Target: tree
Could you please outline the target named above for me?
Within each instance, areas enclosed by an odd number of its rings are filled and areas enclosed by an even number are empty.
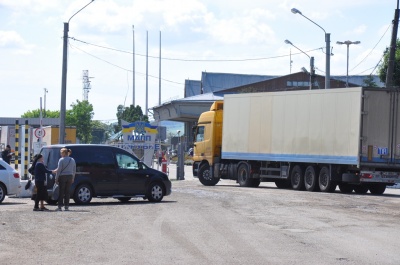
[[[113,126],[102,122],[101,121],[93,120],[92,123],[92,138],[91,143],[103,143],[114,133],[113,130]]]
[[[82,101],[76,100],[76,103],[71,104],[72,109],[67,111],[66,116],[66,125],[71,126],[76,126],[77,132],[77,136],[81,141],[83,143],[90,143],[92,135],[91,136],[92,126],[92,120],[94,113],[92,104],[85,100]]]
[[[143,114],[141,107],[138,104],[135,108],[132,104],[130,107],[125,107],[122,105],[117,106],[117,111],[116,115],[118,120],[118,126],[117,124],[114,128],[115,132],[116,133],[120,131],[122,126],[121,124],[121,120],[124,120],[128,122],[143,121],[148,122],[148,116]]]
[[[366,87],[378,87],[378,86],[374,80],[372,76],[373,75],[370,75],[366,77],[363,81],[363,86]]]
[[[25,112],[22,116],[21,114],[21,118],[39,118],[40,116],[40,109],[36,109],[34,110]],[[57,111],[46,110],[45,113],[46,118],[59,118],[60,116],[60,111],[56,110]],[[42,115],[44,116],[44,111],[42,111]]]
[[[397,38],[396,45],[395,60],[394,64],[393,79],[393,86],[400,86],[400,42]],[[378,71],[381,82],[386,83],[386,77],[388,65],[389,54],[389,50],[387,47],[384,52],[383,59],[383,63],[379,65]]]

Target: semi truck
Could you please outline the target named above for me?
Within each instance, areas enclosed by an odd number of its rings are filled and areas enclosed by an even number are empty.
[[[383,194],[387,186],[391,186],[400,182],[400,138],[399,91],[386,89],[356,87],[350,88],[231,94],[226,94],[223,100],[213,102],[210,110],[201,114],[194,129],[194,137],[193,174],[203,185],[210,186],[216,185],[221,179],[235,180],[241,187],[258,187],[261,182],[274,182],[278,188],[290,188],[298,190],[333,192],[338,186],[341,192],[363,194],[369,192],[373,194]]]

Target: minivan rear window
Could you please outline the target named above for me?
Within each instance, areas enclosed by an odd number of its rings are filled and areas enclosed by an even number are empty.
[[[41,152],[44,158],[44,163],[47,167],[48,169],[52,170],[57,168],[58,167],[58,163],[60,156],[60,148],[43,148]]]

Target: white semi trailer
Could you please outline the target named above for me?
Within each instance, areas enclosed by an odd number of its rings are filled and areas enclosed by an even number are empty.
[[[400,182],[400,137],[399,92],[389,90],[356,87],[324,90],[310,90],[237,94],[224,96],[224,100],[215,102],[209,111],[201,114],[195,132],[193,174],[205,185],[216,185],[220,179],[235,179],[241,186],[256,187],[263,181],[275,182],[278,188],[292,188],[298,190],[333,192],[339,184],[340,190],[345,193],[351,192],[380,194],[384,193],[387,185],[393,185]]]

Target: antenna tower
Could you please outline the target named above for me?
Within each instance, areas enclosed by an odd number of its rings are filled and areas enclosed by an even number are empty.
[[[91,88],[90,80],[89,79],[94,77],[89,77],[88,74],[88,70],[83,70],[82,76],[83,88],[83,100],[89,101],[88,100],[88,95],[89,91]]]

